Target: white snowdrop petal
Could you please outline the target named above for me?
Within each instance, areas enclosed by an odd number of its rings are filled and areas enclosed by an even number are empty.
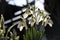
[[[48,23],[51,28],[52,26],[52,24],[50,23]]]
[[[23,29],[23,26],[20,26],[20,31],[24,30]]]
[[[47,20],[47,18],[45,18],[44,21],[45,23]]]
[[[21,23],[20,21],[17,27],[18,29],[20,27]]]
[[[30,20],[29,23],[30,24],[31,24]]]
[[[24,13],[23,16],[25,18],[29,17],[28,16],[28,14]]]
[[[53,25],[53,21],[51,20],[50,19],[49,25]]]
[[[34,17],[36,17],[34,13],[33,16]]]
[[[37,9],[34,10],[37,11],[38,11],[38,7]]]
[[[36,11],[35,16],[38,16],[38,12],[37,13]]]
[[[37,19],[36,24],[38,24],[40,20],[40,16],[36,16],[38,17],[35,19]]]
[[[43,17],[41,15],[39,22],[43,20]]]
[[[50,16],[47,16],[45,17],[50,19]]]
[[[48,24],[46,23],[43,25],[46,26]]]
[[[33,12],[34,11],[30,10],[31,14],[33,14]]]
[[[43,12],[44,16],[49,15],[51,15],[46,11]]]
[[[35,19],[32,19],[31,22],[31,26],[33,26],[35,22]]]

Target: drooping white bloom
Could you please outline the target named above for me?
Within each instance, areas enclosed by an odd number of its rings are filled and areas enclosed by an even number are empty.
[[[36,8],[35,11],[38,11],[38,8]]]
[[[46,11],[43,11],[44,16],[49,15],[51,14]]]
[[[31,21],[32,17],[29,17],[28,20],[29,20],[29,24],[31,24]]]
[[[45,27],[48,23],[48,19],[46,18],[44,18],[43,22],[45,23],[44,25]]]
[[[32,15],[34,13],[31,9],[30,11]]]
[[[45,17],[44,22],[47,22],[47,18],[46,19]]]
[[[28,16],[28,14],[24,13],[23,16],[23,18],[27,18]]]
[[[41,15],[39,21],[40,23],[43,19],[43,17]]]
[[[51,19],[49,23],[48,23],[51,28],[53,24],[53,21]]]
[[[46,16],[46,17],[43,21],[45,24],[44,23],[45,27],[48,23],[50,27],[52,27],[53,23],[53,22],[49,16]]]
[[[36,21],[33,17],[31,21],[31,26],[33,26]]]
[[[48,23],[51,28],[52,26],[52,24],[50,23]]]
[[[21,32],[23,30],[23,26],[20,26],[19,29]]]
[[[17,29],[18,27],[20,31],[22,31],[24,27],[23,23],[21,22],[20,21],[17,27]]]
[[[35,21],[35,19],[31,17],[29,17],[28,19],[29,21],[29,25],[30,23],[31,27],[34,25]]]

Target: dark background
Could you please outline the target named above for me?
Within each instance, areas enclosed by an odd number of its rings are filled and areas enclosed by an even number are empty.
[[[60,0],[45,0],[44,6],[45,4],[45,10],[46,10],[50,13],[52,14],[50,15],[53,21],[53,23],[54,23],[52,28],[51,28],[47,26],[46,29],[46,34],[48,38],[48,40],[60,40]]]

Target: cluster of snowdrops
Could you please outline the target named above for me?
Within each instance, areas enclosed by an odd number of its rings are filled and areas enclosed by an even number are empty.
[[[41,10],[38,8],[36,8],[32,6],[28,7],[30,8],[27,8],[25,13],[22,14],[24,15],[20,15],[20,19],[22,19],[22,21],[20,21],[17,27],[21,32],[25,26],[26,32],[26,33],[27,34],[23,35],[23,39],[26,40],[42,40],[42,39],[44,35],[44,31],[42,31],[42,27],[45,27],[48,23],[52,28],[53,23],[50,16],[49,17],[50,14],[48,12]],[[0,40],[9,40],[7,39],[14,40],[19,40],[19,36],[17,36],[17,34],[14,28],[13,32],[10,31],[12,27],[13,28],[16,24],[13,24],[10,28],[9,26],[6,36],[4,36],[5,32],[5,28],[3,15],[1,15],[0,24]],[[8,33],[12,34],[11,35],[11,37],[8,37]],[[28,28],[28,26],[29,24],[31,28]],[[39,32],[37,28],[41,28],[39,30]],[[39,27],[37,25],[41,25]],[[40,23],[41,23],[42,24],[40,24]],[[27,24],[28,24],[28,25],[27,26]],[[37,35],[38,35],[38,36],[37,37]]]

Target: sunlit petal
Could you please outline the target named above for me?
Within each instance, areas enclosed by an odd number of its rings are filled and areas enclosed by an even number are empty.
[[[24,27],[25,26],[20,26],[19,30],[22,31]]]
[[[24,13],[23,16],[23,18],[27,18],[28,16],[28,14]]]

